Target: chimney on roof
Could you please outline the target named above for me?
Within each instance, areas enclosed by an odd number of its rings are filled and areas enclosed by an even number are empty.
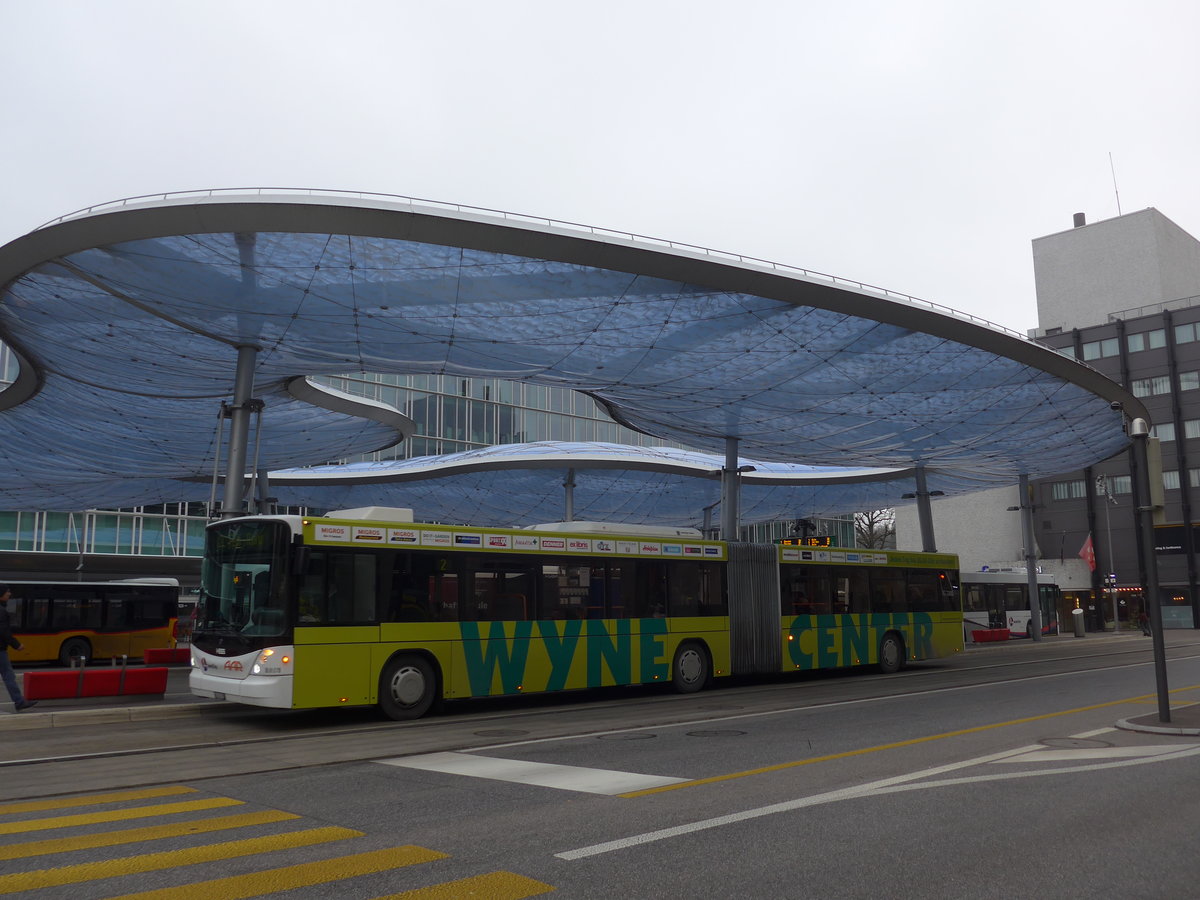
[[[1086,225],[1086,218],[1085,213],[1081,212],[1074,213],[1073,222],[1073,227],[1077,228]]]

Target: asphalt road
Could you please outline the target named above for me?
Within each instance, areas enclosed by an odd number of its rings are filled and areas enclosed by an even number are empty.
[[[83,898],[166,890],[153,896],[254,896],[289,888],[289,897],[526,897],[553,889],[563,897],[1193,897],[1200,894],[1200,867],[1193,840],[1200,829],[1200,736],[1123,730],[1116,724],[1156,710],[1149,639],[1097,636],[973,649],[952,662],[916,666],[894,677],[863,673],[743,682],[689,697],[642,689],[553,698],[450,705],[446,714],[413,723],[384,723],[370,710],[282,714],[170,702],[139,707],[138,715],[170,714],[174,717],[70,725],[73,719],[114,713],[96,708],[37,713],[55,727],[15,716],[0,723],[1,890]],[[1200,702],[1200,633],[1167,633],[1173,703]]]

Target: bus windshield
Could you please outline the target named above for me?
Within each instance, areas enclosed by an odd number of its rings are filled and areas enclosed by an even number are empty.
[[[238,520],[208,529],[206,549],[202,570],[196,631],[221,635],[239,635],[246,638],[277,637],[285,633],[288,625],[283,589],[286,573],[288,529],[283,523],[269,520],[245,521]]]

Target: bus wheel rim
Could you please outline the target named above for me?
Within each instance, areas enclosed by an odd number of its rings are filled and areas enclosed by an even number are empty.
[[[412,706],[419,702],[424,695],[426,687],[423,673],[415,667],[405,666],[398,670],[391,681],[391,691],[393,699],[402,706]]]
[[[893,639],[885,641],[883,647],[883,655],[885,664],[890,665],[896,664],[899,660],[899,644]]]
[[[680,654],[678,669],[681,679],[689,684],[694,683],[701,677],[703,667],[699,652],[694,649],[688,649]]]

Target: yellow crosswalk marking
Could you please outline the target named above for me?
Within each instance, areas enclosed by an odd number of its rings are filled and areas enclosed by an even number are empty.
[[[19,834],[27,832],[134,819],[239,805],[243,805],[242,801],[221,797],[208,799],[130,808],[101,812],[15,821],[0,824],[0,835]]]
[[[122,791],[74,797],[45,800],[16,802],[0,805],[0,814],[21,813],[99,804],[132,800],[149,799],[157,797],[172,796],[197,792],[193,789],[181,786]]]
[[[223,900],[241,900],[296,888],[328,883],[344,879],[447,858],[447,854],[410,845],[283,867],[265,871],[127,895],[112,900],[192,900],[197,897],[211,897]]]
[[[0,875],[0,893],[11,893],[140,873],[300,847],[361,836],[361,832],[339,827],[325,827],[310,830],[143,855],[5,875]]]
[[[0,846],[0,861],[154,840],[170,837],[184,836],[298,819],[299,815],[273,810],[209,818],[169,824],[128,829]]]
[[[489,874],[462,879],[378,898],[375,900],[462,900],[474,897],[486,900],[520,900],[554,891],[554,886],[510,872],[496,872]]]

